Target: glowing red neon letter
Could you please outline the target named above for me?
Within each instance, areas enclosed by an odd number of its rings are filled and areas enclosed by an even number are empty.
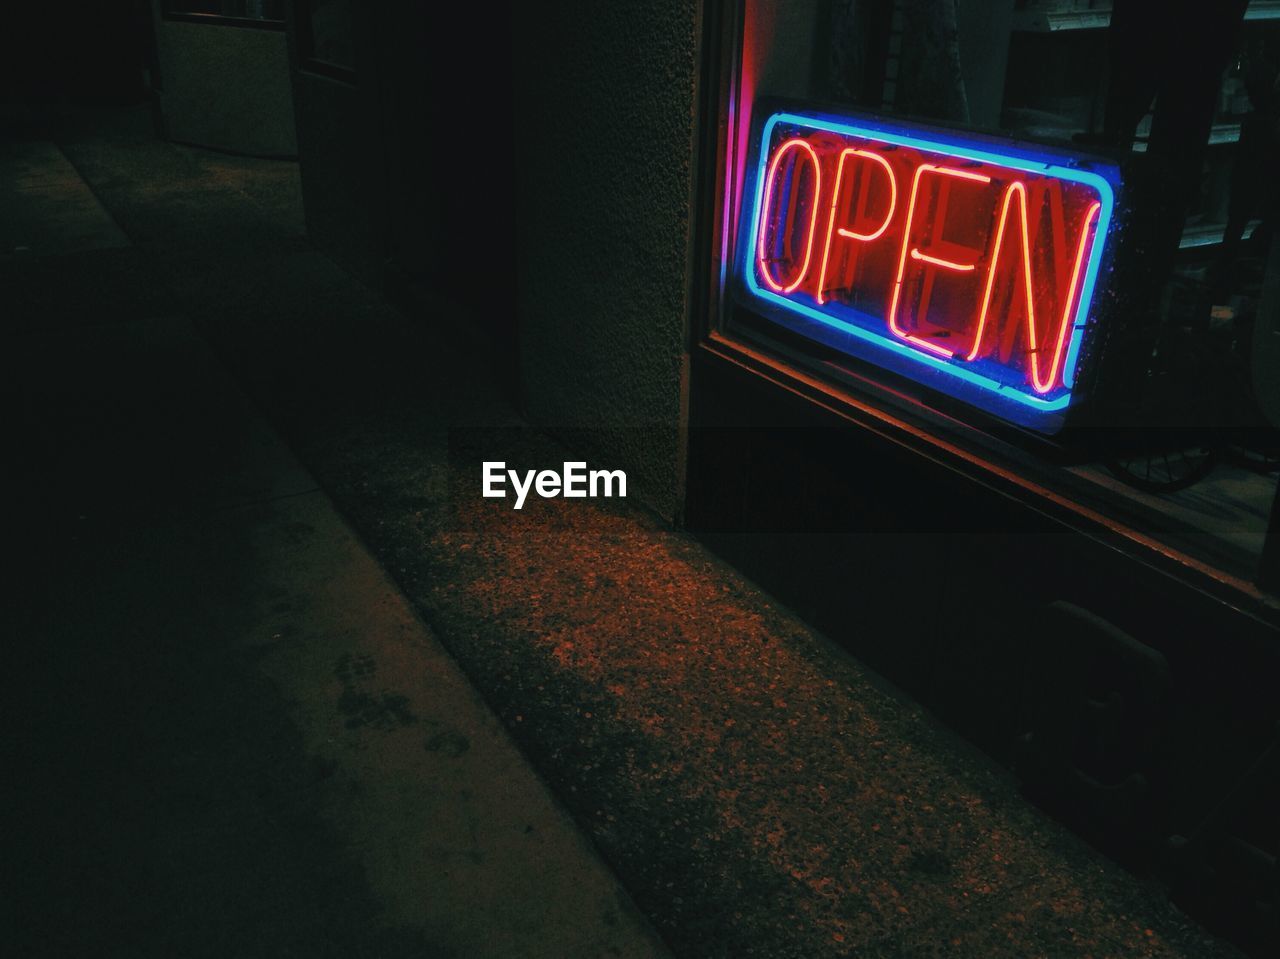
[[[842,237],[865,242],[875,240],[887,230],[896,208],[897,192],[896,178],[888,161],[878,154],[863,149],[847,148],[840,155],[834,189],[831,200],[831,207],[816,295],[817,303],[825,303],[825,287],[833,236],[836,232]],[[837,210],[846,163],[856,156],[868,158],[880,164],[888,178],[891,192],[888,209],[880,226],[872,233],[862,233],[835,227]]]
[[[1034,364],[1036,355],[1036,332],[1034,318],[1026,189],[1022,181],[1014,181],[1005,192],[982,303],[971,349],[966,358],[972,361],[980,351],[998,264],[1003,246],[1004,236],[1011,205],[1016,196],[1019,200],[1023,262],[1025,306],[1027,314],[1029,350]]]
[[[1066,340],[1066,333],[1070,326],[1071,311],[1077,297],[1082,266],[1095,221],[1102,205],[1100,201],[1094,201],[1088,209],[1083,220],[1072,276],[1063,308],[1063,316],[1060,324],[1052,361],[1047,378],[1041,381],[1038,375],[1038,365],[1033,362],[1033,385],[1038,392],[1047,393],[1053,386],[1059,374],[1063,350]]]
[[[808,142],[800,138],[793,138],[783,143],[775,153],[767,174],[757,245],[757,264],[760,273],[769,287],[780,293],[790,293],[798,287],[808,271],[814,243],[814,235],[818,212],[818,201],[821,191],[821,171],[817,154]],[[786,153],[794,147],[802,148],[807,154],[814,170],[813,191],[804,256],[802,265],[789,285],[784,286],[782,282],[774,278],[769,269],[765,242],[776,178],[780,162]],[[797,159],[796,164],[801,163],[802,157]]]
[[[1030,356],[1031,380],[1036,392],[1043,394],[1051,390],[1057,379],[1071,316],[1071,308],[1076,299],[1078,283],[1092,224],[1102,204],[1095,200],[1087,210],[1082,223],[1071,279],[1066,292],[1061,320],[1055,336],[1050,330],[1053,353],[1047,372],[1042,377],[1038,336],[1034,313],[1030,240],[1027,215],[1027,195],[1025,185],[1020,181],[1014,181],[1006,190],[988,270],[987,282],[971,348],[966,359],[974,360],[981,350],[997,268],[1002,250],[1007,222],[1014,197],[1019,199],[1023,276],[1027,332],[1027,349]]]
[[[975,269],[976,263],[959,263],[926,254],[911,245],[911,233],[921,179],[927,173],[990,184],[991,178],[985,175],[950,167],[942,167],[930,164],[923,164],[916,169],[905,223],[900,258],[888,316],[888,324],[893,333],[937,354],[950,358],[955,352],[915,336],[902,329],[897,322],[901,291],[908,255],[914,260],[918,260],[934,266],[959,272],[969,272]]]

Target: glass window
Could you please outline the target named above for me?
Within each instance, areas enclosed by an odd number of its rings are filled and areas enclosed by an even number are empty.
[[[1270,3],[1058,0],[906,0],[893,4],[851,0],[745,0],[727,146],[718,331],[884,405],[940,434],[980,446],[984,457],[1237,577],[1256,578],[1280,467],[1280,254],[1272,240],[1278,205],[1274,169],[1280,168],[1280,8]]]

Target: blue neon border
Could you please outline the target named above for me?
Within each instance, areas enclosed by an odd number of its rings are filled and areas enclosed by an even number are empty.
[[[1042,414],[1060,413],[1068,407],[1074,396],[1076,371],[1114,211],[1115,197],[1112,181],[1098,173],[1062,165],[1060,156],[1009,145],[1006,153],[901,132],[894,125],[860,124],[841,118],[784,111],[772,114],[764,126],[760,145],[750,227],[741,246],[740,272],[752,295],[869,343],[874,347],[957,378],[1000,401],[1012,401],[1022,405],[1038,421]],[[1001,167],[1088,185],[1097,191],[1102,205],[1063,368],[1063,393],[1049,401],[913,347],[896,338],[876,333],[763,288],[756,281],[753,252],[760,218],[769,146],[775,128],[779,123],[926,150],[943,155],[986,162]],[[911,374],[909,367],[899,371]]]

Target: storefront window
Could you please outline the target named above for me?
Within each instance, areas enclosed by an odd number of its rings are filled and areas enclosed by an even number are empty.
[[[746,0],[731,103],[721,237],[720,333],[855,392],[877,383],[876,400],[946,436],[958,422],[969,440],[980,433],[984,456],[1148,536],[1241,579],[1257,579],[1280,462],[1280,258],[1272,239],[1278,206],[1273,170],[1280,167],[1280,6],[1271,3],[1035,0],[905,0],[895,5],[852,0]]]

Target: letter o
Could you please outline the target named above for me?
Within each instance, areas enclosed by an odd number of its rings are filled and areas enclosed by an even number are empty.
[[[775,152],[767,173],[757,239],[757,264],[760,274],[770,288],[779,293],[790,293],[798,287],[808,271],[813,249],[821,186],[821,171],[818,157],[812,146],[803,138],[793,138],[784,142]],[[782,158],[795,147],[804,150],[814,169],[813,189],[803,262],[801,267],[790,284],[785,285],[774,277],[769,269],[765,253],[765,240],[775,191],[774,187]],[[806,157],[800,157],[796,162],[802,162]]]

